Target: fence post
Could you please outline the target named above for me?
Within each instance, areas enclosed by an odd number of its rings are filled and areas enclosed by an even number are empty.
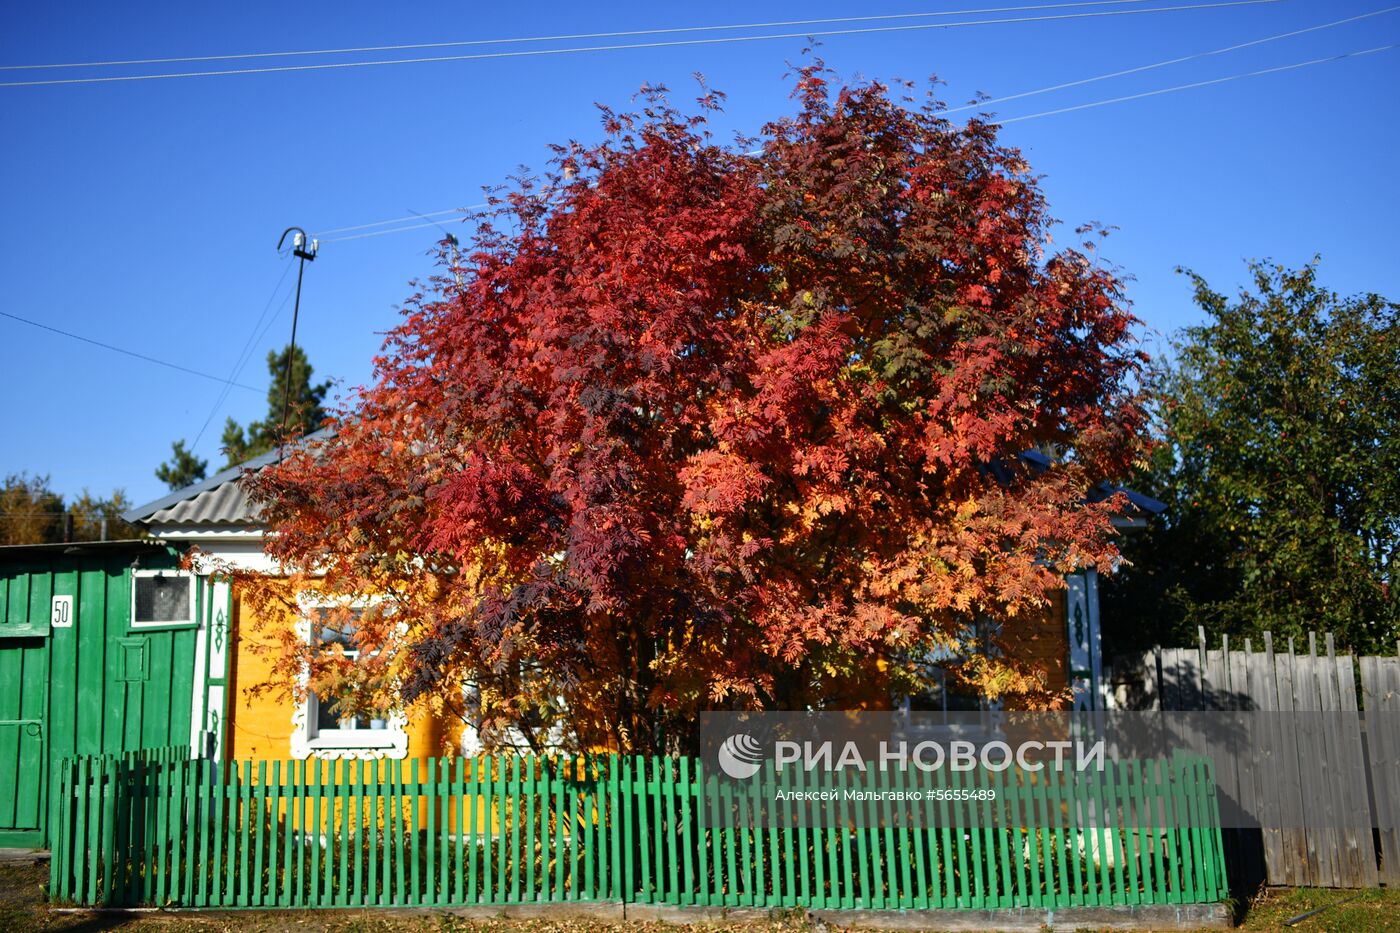
[[[71,899],[69,876],[71,841],[72,782],[71,777],[72,760],[65,757],[59,763],[57,805],[53,809],[54,840],[51,851],[49,890],[51,899]]]

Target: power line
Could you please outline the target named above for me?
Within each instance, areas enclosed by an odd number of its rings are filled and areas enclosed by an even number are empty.
[[[1048,116],[1087,109],[1233,81],[1242,79],[1287,71],[1400,48],[1400,42],[1312,60],[1236,74],[1223,77],[1107,99],[995,121],[1002,125]]]
[[[98,67],[197,62],[344,54],[424,49],[576,40],[730,30],[790,27],[794,26],[894,20],[1093,6],[1107,6],[1143,3],[1150,0],[1081,0],[1075,2],[913,13],[874,15],[700,26],[662,28],[493,39],[485,39],[326,49],[100,61],[0,66],[0,71]]]
[[[221,390],[191,445],[191,449],[196,447],[218,411],[222,407],[228,396],[230,388],[250,358],[255,339],[259,334],[259,330],[283,284],[286,280],[292,265],[287,262],[259,316],[253,325],[230,371],[225,385]],[[290,295],[290,289],[282,302],[274,321],[280,313]]]
[[[423,219],[465,211],[488,208],[492,205],[488,203],[481,203],[459,208],[454,208],[424,213],[369,223],[317,231],[315,235],[323,240],[325,234],[338,233],[358,230],[415,220]]]
[[[1225,47],[1178,57],[1140,66],[994,98],[990,98],[970,104],[937,111],[935,115],[944,115],[1084,85],[1239,50],[1394,12],[1400,9],[1397,5],[1330,22],[1272,35]],[[419,229],[435,225],[430,223],[418,223],[393,229],[355,236],[325,238],[323,234],[358,230],[399,223],[420,217],[426,219],[430,217],[489,207],[489,203],[463,207],[365,224],[331,229],[322,232],[322,242],[338,242]]]
[[[0,88],[105,83],[200,77],[293,72],[409,64],[527,57],[636,49],[651,49],[785,39],[799,39],[940,29],[986,25],[1013,24],[1200,10],[1276,3],[1280,0],[1220,0],[1220,2],[1184,4],[1146,9],[1111,10],[1066,14],[1028,16],[940,23],[925,23],[849,29],[681,40],[536,50],[521,50],[461,55],[275,66],[270,67],[78,78],[0,82]]]
[[[254,333],[250,335],[250,340],[247,345],[249,349],[243,356],[238,364],[233,378],[236,379],[252,358],[251,348],[264,346],[264,340],[271,329],[276,323],[292,298],[293,289],[289,288],[284,295],[277,309],[259,330],[255,326]],[[221,402],[212,409],[200,431],[200,437],[211,422],[214,414]]]
[[[223,378],[113,345],[67,331],[5,311],[0,310],[0,315],[20,322],[115,352],[192,375],[222,383],[226,382]],[[232,382],[228,384],[251,391],[263,391],[252,386],[236,382]]]
[[[938,111],[937,116],[974,109],[980,109],[990,105],[1084,85],[1103,80],[1120,77],[1194,60],[1227,53],[1262,44],[1329,28],[1397,11],[1400,5],[1386,8],[1330,22],[1265,37],[1238,44],[1090,77],[1018,93],[983,100],[974,103]]]
[[[321,238],[322,243],[342,242],[373,237],[431,227],[441,227],[436,222],[427,222],[382,230],[339,237]]]
[[[56,519],[61,519],[68,515],[81,516],[88,518],[108,518],[115,517],[118,513],[114,510],[112,514],[99,510],[80,510],[64,509],[60,511],[27,511],[23,512],[7,510],[0,505],[0,518],[20,517],[29,518],[50,517]]]
[[[1044,87],[938,111],[938,116],[1070,88],[1226,53],[1390,13],[1400,10],[1400,6],[1392,6],[1346,18],[1260,38],[1233,45],[1073,81]],[[430,217],[489,207],[487,203],[370,223],[325,230],[322,234],[323,242],[336,242],[360,239],[437,226],[434,222],[417,223],[392,229],[350,236],[325,238],[324,233],[361,230],[398,223],[419,218],[425,220]],[[1031,115],[1020,119],[1030,119],[1037,115]]]

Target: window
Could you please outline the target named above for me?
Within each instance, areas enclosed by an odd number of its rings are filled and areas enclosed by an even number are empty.
[[[372,720],[363,714],[357,715],[351,712],[350,697],[323,697],[313,691],[308,699],[314,709],[314,730],[317,737],[326,732],[384,729],[385,720]],[[317,645],[322,647],[339,646],[345,657],[353,661],[359,658],[359,652],[355,645],[354,631],[362,610],[352,610],[349,621],[334,620],[334,624],[342,627],[336,629],[328,619],[330,612],[324,608],[317,608],[312,611],[313,637]]]
[[[382,718],[353,711],[353,695],[326,696],[308,689],[306,701],[295,713],[292,752],[294,757],[404,757],[407,749],[407,739],[403,717],[393,715]],[[366,607],[356,606],[346,615],[345,610],[303,600],[303,623],[306,636],[317,651],[339,649],[348,660],[357,661],[360,655],[354,636],[358,620]]]
[[[924,688],[911,695],[894,698],[894,709],[906,717],[905,722],[913,740],[921,737],[914,733],[933,732],[922,737],[958,738],[971,740],[986,739],[1000,733],[1000,701],[991,700],[958,679],[950,670],[960,665],[968,653],[986,654],[995,650],[992,641],[992,623],[983,617],[963,627],[957,634],[962,651],[943,649],[909,662],[918,673]]]
[[[192,627],[196,624],[195,611],[195,577],[191,574],[174,570],[138,570],[133,572],[131,628],[161,628]]]
[[[987,708],[987,700],[979,694],[951,685],[946,670],[941,666],[929,665],[923,675],[926,679],[926,688],[904,699],[904,708],[911,712],[958,713],[979,712]]]

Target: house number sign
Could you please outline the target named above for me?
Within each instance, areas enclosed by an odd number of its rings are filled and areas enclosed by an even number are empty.
[[[51,628],[69,628],[73,626],[74,615],[73,606],[73,595],[55,596],[52,599]]]

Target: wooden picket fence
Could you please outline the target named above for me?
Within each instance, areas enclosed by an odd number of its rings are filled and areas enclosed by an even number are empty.
[[[58,822],[51,862],[51,899],[86,905],[152,905],[196,908],[439,907],[603,901],[717,907],[915,909],[1215,903],[1227,896],[1218,809],[1209,761],[1188,757],[1113,763],[1106,782],[1076,781],[1070,772],[894,773],[881,778],[881,788],[983,787],[1047,819],[1032,826],[1008,826],[958,817],[915,828],[869,810],[865,821],[848,826],[718,827],[701,818],[700,808],[730,799],[694,758],[486,757],[432,760],[220,762],[141,753],[70,759],[61,767]]]
[[[1358,888],[1400,884],[1400,679],[1400,644],[1395,655],[1354,657],[1337,651],[1332,633],[1278,641],[1265,631],[1260,640],[1221,638],[1218,649],[1208,647],[1204,627],[1198,629],[1198,645],[1188,648],[1156,648],[1136,656],[1115,659],[1110,675],[1116,686],[1113,705],[1122,709],[1177,711],[1253,711],[1273,716],[1274,733],[1241,753],[1227,748],[1216,757],[1219,794],[1227,800],[1252,800],[1262,813],[1302,815],[1302,824],[1227,830],[1225,837],[1233,878],[1245,893],[1261,881],[1273,885]]]

